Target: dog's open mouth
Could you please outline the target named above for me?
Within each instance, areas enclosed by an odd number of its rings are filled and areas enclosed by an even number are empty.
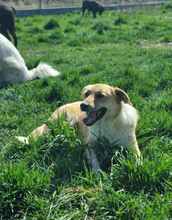
[[[94,110],[89,112],[86,118],[83,119],[83,121],[87,126],[91,126],[92,125],[97,121],[101,119],[105,114],[107,110],[105,107],[103,107],[98,110]]]

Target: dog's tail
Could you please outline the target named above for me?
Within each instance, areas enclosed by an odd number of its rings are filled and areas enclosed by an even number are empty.
[[[55,77],[60,75],[60,72],[59,72],[49,65],[45,63],[40,63],[37,67],[30,70],[29,69],[28,78],[27,80],[32,80],[38,78],[42,78],[52,76],[50,77]]]
[[[16,139],[20,142],[24,144],[28,144],[27,145],[29,144],[29,140],[28,137],[20,136],[15,136]]]

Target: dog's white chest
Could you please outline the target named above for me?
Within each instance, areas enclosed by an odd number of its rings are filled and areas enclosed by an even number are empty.
[[[109,142],[110,143],[120,145],[125,147],[129,146],[132,141],[135,137],[135,129],[137,122],[137,114],[136,110],[132,107],[124,104],[123,109],[123,110],[115,120],[106,118],[105,119],[98,122],[93,126],[89,128],[88,142],[92,143],[96,141],[100,138],[104,138],[108,140]]]
[[[122,127],[119,126],[118,128],[111,123],[106,123],[105,126],[101,126],[101,123],[100,126],[94,126],[94,127],[89,129],[89,142],[94,142],[99,139],[102,138],[108,139],[109,143],[125,146],[127,146],[129,141],[129,134],[128,129],[126,129]]]

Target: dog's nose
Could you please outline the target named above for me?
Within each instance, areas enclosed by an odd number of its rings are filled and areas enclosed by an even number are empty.
[[[81,103],[80,106],[81,111],[88,111],[89,107],[89,105],[84,103]]]

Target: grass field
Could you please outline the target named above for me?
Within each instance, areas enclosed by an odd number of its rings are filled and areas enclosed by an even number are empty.
[[[1,161],[0,190],[0,216],[2,220],[14,219],[53,220],[112,220],[127,219],[166,220],[172,218],[172,48],[169,43],[172,39],[172,6],[162,8],[123,13],[107,12],[102,16],[93,20],[91,16],[81,18],[81,14],[72,14],[53,16],[39,16],[17,19],[17,33],[19,41],[19,48],[29,68],[34,67],[40,60],[49,63],[59,70],[63,75],[59,78],[53,78],[31,81],[23,84],[10,86],[0,90],[0,142],[1,148],[0,157]],[[34,143],[27,146],[20,144],[14,139],[14,135],[28,135],[37,126],[42,124],[59,105],[80,99],[80,91],[86,84],[95,83],[107,83],[124,89],[129,95],[135,107],[139,110],[140,119],[137,131],[138,142],[143,156],[143,164],[135,164],[131,155],[125,156],[121,149],[112,146],[102,140],[95,146],[104,171],[96,175],[90,171],[84,159],[84,145],[72,128],[62,121],[52,128],[52,133]],[[112,161],[112,166],[107,165]]]

